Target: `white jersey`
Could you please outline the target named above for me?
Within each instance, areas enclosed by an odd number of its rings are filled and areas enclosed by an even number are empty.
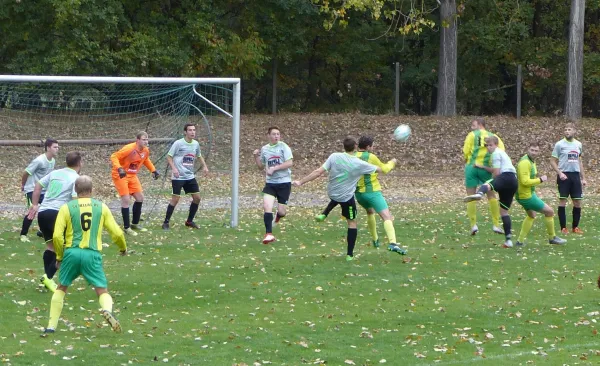
[[[280,165],[292,159],[293,159],[292,151],[288,145],[281,141],[279,141],[275,144],[269,144],[265,145],[261,148],[260,157],[262,164],[268,167],[272,167]],[[287,183],[291,182],[291,169],[288,168],[275,171],[272,175],[266,175],[266,183]]]
[[[332,153],[322,167],[329,173],[328,192],[329,198],[337,202],[346,202],[352,198],[354,194],[358,180],[365,174],[371,174],[378,170],[376,166],[366,162],[355,156],[347,153]]]
[[[24,186],[24,192],[29,193],[34,191],[35,185],[37,182],[52,171],[54,170],[55,164],[55,159],[48,160],[46,154],[41,154],[30,162],[30,163],[25,170],[29,175],[26,182]],[[43,188],[41,192],[45,192],[45,188]]]
[[[516,174],[516,170],[512,163],[510,158],[505,151],[499,148],[495,148],[497,149],[492,153],[492,168],[499,168],[500,170],[499,172],[500,174],[508,172]]]
[[[552,154],[554,158],[558,159],[558,167],[561,172],[580,172],[580,157],[583,153],[582,148],[582,143],[574,138],[570,141],[564,138],[555,144]]]
[[[75,182],[80,175],[74,170],[68,167],[62,169],[56,170],[43,177],[39,182],[42,187],[46,188],[46,193],[44,199],[39,208],[39,212],[42,212],[46,210],[54,210],[58,211],[62,205],[69,202],[72,198],[77,196],[75,189]]]

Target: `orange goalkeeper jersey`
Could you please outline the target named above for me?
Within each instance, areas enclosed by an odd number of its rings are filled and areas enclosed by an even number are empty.
[[[141,151],[137,149],[137,144],[134,142],[124,146],[124,147],[111,155],[111,161],[113,166],[112,173],[113,177],[118,177],[118,168],[123,168],[128,175],[136,175],[142,165],[146,166],[151,173],[157,170],[149,158],[149,151],[148,147],[144,147]]]

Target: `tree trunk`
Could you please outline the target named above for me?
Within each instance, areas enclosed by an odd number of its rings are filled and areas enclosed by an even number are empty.
[[[273,114],[277,114],[277,73],[278,61],[276,57],[273,58],[272,71],[272,104],[271,113]]]
[[[436,114],[443,116],[452,116],[456,115],[456,88],[457,66],[457,33],[456,10],[456,0],[442,0],[440,18],[441,22],[439,62],[438,71],[438,88]]]
[[[583,54],[585,4],[585,0],[571,0],[571,6],[569,36],[568,64],[567,77],[567,85],[565,101],[565,115],[568,119],[577,120],[581,118],[582,114],[583,80]]]

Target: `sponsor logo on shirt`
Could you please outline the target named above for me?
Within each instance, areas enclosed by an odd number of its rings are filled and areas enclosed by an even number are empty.
[[[282,164],[282,157],[280,156],[272,156],[268,159],[267,164],[268,165],[266,166],[271,167],[277,166]]]
[[[188,153],[182,157],[182,165],[186,167],[193,167],[195,160],[195,155],[193,154]]]
[[[570,163],[574,163],[578,162],[579,154],[579,152],[575,150],[572,150],[567,152],[567,161]]]

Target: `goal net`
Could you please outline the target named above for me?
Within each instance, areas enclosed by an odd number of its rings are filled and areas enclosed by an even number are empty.
[[[127,143],[134,142],[138,132],[145,131],[149,136],[150,157],[163,178],[153,182],[149,173],[143,167],[138,174],[144,188],[145,200],[144,216],[162,216],[171,193],[170,170],[166,161],[167,152],[174,141],[183,137],[183,128],[186,123],[195,123],[197,132],[196,136],[210,171],[209,176],[203,177],[199,166],[198,178],[202,197],[201,209],[210,209],[221,213],[221,217],[233,227],[237,226],[238,216],[239,132],[240,79],[235,78],[134,78],[100,77],[20,76],[0,76],[0,127],[2,131],[0,173],[0,186],[14,188],[13,194],[0,194],[0,206],[20,205],[17,181],[31,159],[43,152],[43,141],[47,138],[57,139],[61,148],[56,168],[63,167],[66,151],[79,150],[84,155],[82,174],[91,175],[94,181],[94,194],[105,201],[112,208],[119,208],[119,201],[110,176],[110,155]]]

